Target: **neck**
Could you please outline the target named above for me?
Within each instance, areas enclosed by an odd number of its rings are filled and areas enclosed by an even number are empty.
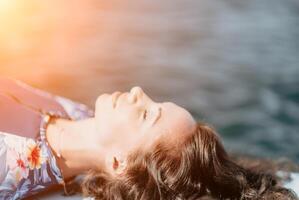
[[[78,121],[73,121],[62,119],[57,119],[50,123],[47,129],[47,139],[49,144],[56,155],[57,163],[62,172],[64,178],[67,179],[76,175],[84,173],[91,169],[97,170],[103,168],[104,158],[103,151],[100,150],[99,144],[91,140],[95,137],[92,136],[96,134],[95,123],[94,117],[89,119]]]

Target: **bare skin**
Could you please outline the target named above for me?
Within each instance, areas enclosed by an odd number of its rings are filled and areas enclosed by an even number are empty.
[[[130,152],[140,148],[148,152],[156,141],[164,140],[174,147],[184,140],[196,127],[196,123],[190,113],[183,108],[173,103],[169,102],[161,103],[155,102],[146,95],[140,87],[133,87],[129,93],[116,92],[112,94],[104,94],[98,97],[96,104],[95,117],[80,121],[72,121],[61,119],[53,120],[47,130],[47,138],[50,145],[56,155],[61,154],[60,159],[57,155],[58,164],[62,172],[65,179],[87,172],[89,169],[104,170],[114,175],[121,173],[126,167],[125,161]]]

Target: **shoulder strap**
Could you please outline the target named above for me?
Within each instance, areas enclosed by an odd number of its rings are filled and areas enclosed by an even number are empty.
[[[55,100],[54,96],[49,93],[37,89],[17,80],[6,78],[1,78],[0,76],[0,93],[3,93],[12,97],[21,102],[25,105],[29,107],[31,107],[44,112],[56,111],[61,113],[66,116],[67,116],[67,114],[64,109],[62,105]]]
[[[28,108],[19,104],[15,101],[8,97],[2,94],[0,94],[0,131],[17,135],[24,137],[31,138],[35,139],[39,132],[39,130],[41,119],[41,115],[37,112],[35,112]]]

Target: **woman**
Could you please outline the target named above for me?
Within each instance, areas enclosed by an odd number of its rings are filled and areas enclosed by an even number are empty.
[[[0,199],[20,199],[36,193],[58,184],[64,184],[77,175],[86,174],[82,186],[83,195],[94,197],[98,199],[143,199],[147,200],[160,199],[195,199],[206,196],[222,199],[297,199],[294,193],[278,185],[273,176],[249,170],[241,167],[230,160],[213,129],[206,125],[195,121],[188,111],[170,102],[158,103],[151,100],[139,87],[133,87],[129,93],[116,92],[111,95],[103,94],[97,99],[95,113],[84,106],[57,96],[53,96],[9,79],[0,79],[0,142],[1,146],[0,163]]]

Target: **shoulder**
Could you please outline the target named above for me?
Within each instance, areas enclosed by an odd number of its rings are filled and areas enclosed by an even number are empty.
[[[2,77],[0,77],[0,93],[12,97],[20,102],[24,105],[25,105],[36,108],[38,110],[42,110],[46,112],[49,111],[59,111],[62,113],[66,114],[66,113],[61,104],[57,102],[54,95],[48,92],[46,92],[40,89],[35,88],[21,81],[10,78]]]

